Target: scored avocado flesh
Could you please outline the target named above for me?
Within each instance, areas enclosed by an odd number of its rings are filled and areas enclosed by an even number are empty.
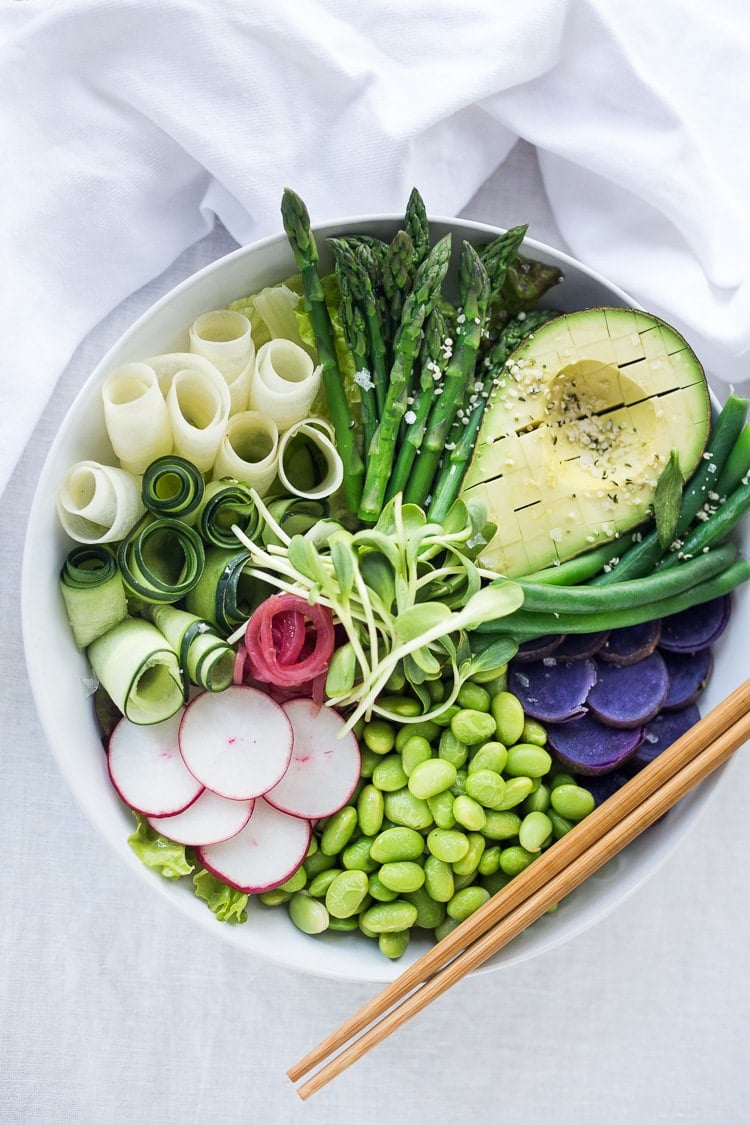
[[[563,315],[542,326],[513,353],[491,394],[461,495],[482,501],[498,532],[481,554],[482,565],[516,578],[572,557],[637,526],[650,515],[656,481],[674,449],[684,480],[695,470],[703,452],[710,428],[710,399],[703,367],[684,339],[663,321],[636,309],[594,308]]]

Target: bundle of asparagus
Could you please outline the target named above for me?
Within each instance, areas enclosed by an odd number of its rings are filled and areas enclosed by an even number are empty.
[[[540,297],[561,278],[557,269],[519,255],[527,226],[514,226],[479,249],[463,240],[458,252],[456,302],[450,302],[443,293],[453,251],[449,234],[432,244],[425,203],[416,188],[409,197],[402,227],[389,242],[361,234],[329,238],[340,298],[339,316],[355,368],[360,400],[358,418],[354,418],[337,358],[330,317],[319,272],[318,252],[305,203],[288,188],[282,199],[282,218],[303,282],[305,304],[315,338],[330,417],[345,468],[345,503],[363,524],[374,524],[388,500],[398,493],[440,522],[458,496],[479,433],[485,404],[507,358],[530,332],[557,313],[536,308]]]

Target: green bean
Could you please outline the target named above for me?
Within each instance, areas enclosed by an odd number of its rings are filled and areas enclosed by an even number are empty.
[[[426,891],[434,901],[445,903],[454,895],[455,889],[454,873],[451,864],[431,854],[426,857],[424,862],[425,886]]]
[[[451,728],[446,728],[441,735],[438,746],[438,756],[443,759],[450,762],[457,770],[463,767],[469,756],[468,746],[455,735]]]
[[[368,878],[368,887],[370,896],[375,900],[381,902],[390,902],[395,900],[398,896],[397,892],[391,890],[384,885],[380,880],[377,871],[370,874]]]
[[[489,692],[478,684],[467,680],[461,687],[455,700],[460,708],[483,712],[490,712],[491,697]]]
[[[372,784],[383,792],[391,793],[403,788],[406,784],[408,779],[404,771],[400,755],[394,753],[386,755],[376,767],[372,776]]]
[[[379,868],[378,875],[381,883],[390,889],[401,894],[417,890],[423,885],[425,880],[424,869],[419,863],[409,860],[386,862]]]
[[[357,827],[358,819],[356,808],[346,805],[328,818],[320,838],[320,849],[325,855],[337,856],[351,840]]]
[[[472,798],[485,808],[491,809],[496,807],[505,799],[506,784],[500,774],[490,769],[470,770],[466,782],[466,795]]]
[[[376,903],[368,908],[360,917],[360,924],[373,934],[378,935],[382,933],[394,933],[408,929],[416,923],[417,909],[413,904],[402,899],[397,899],[390,903]]]
[[[433,929],[444,921],[446,914],[445,904],[433,898],[428,891],[426,885],[404,895],[405,899],[417,908],[417,914],[415,925],[423,929]]]
[[[552,757],[543,747],[530,743],[518,743],[508,748],[508,757],[504,773],[514,778],[525,777],[533,779],[544,777],[550,770],[552,765]]]
[[[459,830],[434,828],[427,835],[426,841],[429,852],[438,859],[450,864],[459,861],[469,852],[469,840],[467,835]]]
[[[309,883],[307,887],[308,893],[315,898],[325,898],[328,888],[334,879],[341,873],[343,869],[338,867],[331,867],[315,876]]]
[[[488,769],[502,775],[507,763],[507,749],[501,742],[491,741],[483,744],[475,751],[468,763],[468,771],[469,775],[481,769]]]
[[[451,719],[450,728],[455,737],[467,745],[471,745],[485,742],[496,735],[497,727],[496,721],[490,713],[482,711],[469,709],[462,709]]]
[[[415,766],[408,779],[408,789],[415,797],[425,800],[449,789],[456,781],[457,770],[453,764],[440,758],[432,758]]]
[[[527,851],[533,853],[539,852],[552,836],[553,826],[548,816],[542,811],[532,811],[525,816],[519,829],[519,844]]]
[[[402,860],[415,860],[423,854],[424,848],[424,839],[419,832],[411,828],[403,826],[396,826],[382,831],[372,842],[370,849],[370,856],[381,864]]]
[[[720,552],[731,552],[733,544],[725,543],[721,546],[712,546],[717,543],[721,543],[750,508],[750,480],[736,488],[717,509],[704,521],[699,523],[684,540],[680,549],[665,556],[661,568],[666,578],[675,577],[688,566],[702,562],[706,563],[714,556],[720,556]]]
[[[485,836],[478,832],[470,832],[468,836],[469,848],[466,854],[462,859],[455,861],[452,865],[454,876],[459,877],[474,875],[477,870],[486,846]]]
[[[288,904],[289,917],[295,926],[304,933],[312,935],[322,933],[328,928],[330,919],[326,907],[320,900],[312,898],[304,889],[293,895]]]
[[[381,953],[388,958],[392,960],[397,960],[402,957],[408,947],[410,939],[410,932],[408,928],[397,932],[381,932],[378,936],[378,946]]]
[[[715,483],[715,491],[718,496],[724,498],[734,491],[743,481],[750,471],[750,424],[746,424],[738,436]]]
[[[365,786],[360,793],[357,802],[357,815],[360,829],[363,835],[372,837],[377,835],[381,830],[384,816],[384,800],[383,793],[374,785],[370,784]]]
[[[507,747],[513,745],[518,742],[522,735],[525,719],[523,707],[517,696],[507,691],[502,691],[492,697],[491,711],[496,723],[496,736],[500,743]]]
[[[330,916],[338,918],[352,917],[358,913],[369,891],[368,876],[363,870],[346,870],[339,873],[331,882],[326,892],[325,899],[325,906]]]
[[[558,785],[551,791],[551,805],[557,813],[569,820],[577,822],[592,812],[595,806],[595,799],[589,791],[578,785]]]
[[[433,817],[427,802],[411,793],[407,787],[393,792],[388,792],[385,796],[385,816],[396,825],[402,825],[413,828],[418,831],[431,827],[433,823]]]
[[[427,803],[432,814],[436,827],[449,829],[454,827],[456,823],[455,817],[453,813],[453,802],[454,798],[451,791],[445,791],[427,799]]]
[[[528,851],[520,845],[512,845],[503,849],[500,858],[500,866],[502,871],[507,875],[514,876],[518,874],[526,868],[535,859],[534,854]]]
[[[344,849],[340,857],[342,866],[348,870],[361,870],[368,873],[377,870],[378,862],[370,858],[370,848],[373,841],[370,837],[362,836]]]
[[[486,810],[473,798],[466,793],[455,797],[453,805],[453,812],[458,824],[471,831],[478,832],[486,826]]]
[[[432,748],[430,742],[421,735],[413,735],[404,741],[400,751],[403,771],[408,779],[416,766],[432,757]]]
[[[487,839],[498,840],[510,839],[517,836],[521,820],[517,813],[510,811],[504,811],[488,810],[486,816],[486,821],[483,833]]]
[[[489,892],[481,886],[476,885],[459,890],[448,903],[446,908],[448,916],[458,922],[463,921],[483,905],[490,897]]]
[[[598,576],[614,558],[622,557],[634,539],[632,534],[625,536],[618,535],[614,540],[590,549],[575,557],[531,573],[524,577],[535,583],[547,583],[557,585],[574,585],[584,583]]]

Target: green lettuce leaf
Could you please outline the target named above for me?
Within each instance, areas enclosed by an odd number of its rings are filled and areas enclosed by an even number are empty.
[[[155,831],[141,815],[136,814],[137,828],[128,838],[128,843],[134,852],[145,865],[158,871],[164,878],[175,879],[191,873],[195,869],[187,860],[184,846],[169,840]]]
[[[196,895],[205,901],[216,916],[218,920],[232,924],[241,924],[247,921],[247,911],[248,895],[237,890],[222,882],[207,870],[202,869],[194,874],[193,881]]]

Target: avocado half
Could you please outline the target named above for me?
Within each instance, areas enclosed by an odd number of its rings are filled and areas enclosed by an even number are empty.
[[[682,336],[659,318],[634,309],[599,307],[566,314],[544,324],[511,355],[490,397],[461,495],[481,500],[498,531],[481,556],[482,565],[516,578],[574,556],[637,526],[650,515],[656,482],[673,449],[685,480],[692,474],[702,456],[710,429],[711,408],[707,381],[700,362]]]

